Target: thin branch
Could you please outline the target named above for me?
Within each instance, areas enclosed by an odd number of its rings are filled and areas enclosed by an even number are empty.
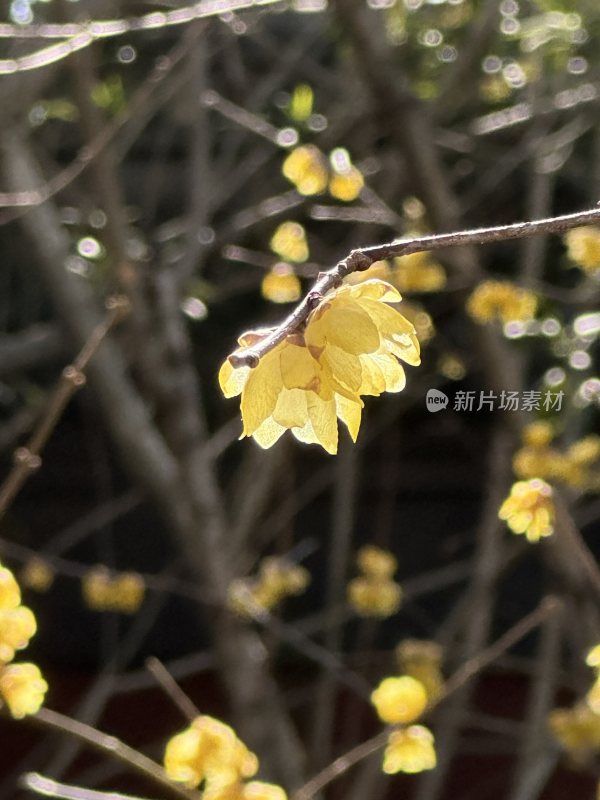
[[[171,796],[180,800],[198,800],[200,794],[171,781],[167,776],[162,766],[127,745],[115,737],[99,731],[88,725],[46,708],[42,708],[37,714],[26,719],[39,726],[56,731],[67,736],[74,738],[107,756],[117,760],[127,765],[134,771],[151,780],[155,785],[159,786]]]
[[[35,772],[24,774],[20,782],[23,787],[44,797],[59,798],[63,800],[146,800],[137,796],[127,795],[112,791],[106,792],[62,783]]]
[[[543,234],[558,234],[575,227],[600,223],[600,207],[586,211],[540,220],[449,233],[428,235],[354,250],[329,271],[321,275],[304,299],[286,319],[266,337],[251,348],[231,355],[229,359],[234,367],[248,366],[255,367],[261,358],[289,335],[302,327],[312,310],[319,304],[326,293],[340,284],[343,279],[352,272],[366,270],[376,261],[430,250],[471,245],[479,245],[522,238]]]
[[[146,660],[146,667],[160,686],[175,705],[189,721],[193,721],[196,717],[200,716],[200,711],[187,694],[183,691],[165,665],[156,657],[151,657]]]
[[[58,422],[66,406],[75,392],[85,384],[84,370],[104,339],[117,322],[122,318],[126,306],[120,298],[110,298],[107,304],[108,312],[104,320],[97,325],[74,362],[64,369],[60,380],[41,418],[26,445],[15,450],[13,468],[6,479],[0,487],[0,518],[4,515],[13,500],[31,474],[41,467],[41,453]]]

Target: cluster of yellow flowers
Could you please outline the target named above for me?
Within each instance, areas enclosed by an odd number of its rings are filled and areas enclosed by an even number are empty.
[[[11,571],[0,563],[0,700],[7,705],[13,718],[20,718],[38,711],[43,702],[48,686],[37,666],[32,663],[12,663],[16,651],[26,648],[37,629],[35,618],[31,610],[21,605],[21,595],[19,587]]]
[[[426,251],[394,258],[392,262],[385,260],[375,262],[363,273],[359,272],[351,274],[347,280],[351,283],[359,283],[366,279],[377,278],[387,281],[398,288],[402,292],[410,293],[438,291],[446,286],[446,274],[443,266]]]
[[[528,321],[535,316],[537,305],[537,298],[531,291],[521,288],[509,281],[490,281],[483,281],[471,294],[467,302],[466,308],[467,312],[477,323],[488,323],[496,319],[504,323],[515,321]]]
[[[270,448],[289,428],[299,441],[320,444],[329,453],[336,454],[338,445],[337,417],[346,424],[352,439],[356,441],[361,420],[362,396],[401,391],[405,385],[405,373],[398,359],[415,366],[420,363],[420,349],[414,326],[387,303],[400,301],[401,297],[396,289],[383,281],[369,280],[357,285],[344,285],[326,294],[309,315],[303,330],[291,334],[262,357],[256,367],[235,367],[227,359],[219,371],[219,382],[226,398],[241,394],[242,436],[252,436],[262,448]],[[239,338],[240,352],[251,348],[269,334],[269,330],[247,332]]]
[[[386,774],[405,773],[415,773],[434,768],[436,764],[436,756],[433,733],[423,725],[412,724],[426,711],[429,701],[425,686],[418,680],[408,675],[403,675],[396,677],[386,677],[371,694],[371,700],[381,721],[389,725],[400,726],[390,732],[384,753],[383,770]]]
[[[296,188],[299,193],[305,196],[309,196],[323,193],[327,188],[333,197],[344,202],[351,202],[358,197],[364,185],[364,180],[360,171],[353,165],[347,152],[341,148],[337,148],[332,151],[329,160],[320,149],[313,145],[302,145],[295,148],[284,160],[282,170],[284,175]]]
[[[600,458],[600,436],[592,434],[582,438],[563,451],[551,446],[554,435],[554,430],[551,424],[545,421],[539,421],[526,426],[523,432],[523,445],[516,453],[513,460],[513,468],[516,476],[523,479],[537,477],[552,481],[560,481],[573,488],[592,490],[600,486],[600,472],[593,467]]]
[[[369,545],[361,548],[357,554],[357,567],[362,574],[349,582],[347,590],[348,601],[357,614],[364,617],[384,618],[392,615],[400,608],[402,597],[401,586],[392,579],[397,567],[397,560],[390,552],[374,546]]]
[[[263,782],[246,780],[256,775],[259,765],[257,758],[236,735],[231,727],[210,716],[203,715],[196,718],[187,729],[171,738],[167,744],[164,759],[166,773],[172,780],[183,783],[190,788],[196,788],[203,784],[203,800],[286,800],[287,795],[281,787]]]
[[[435,702],[441,698],[444,688],[444,679],[441,667],[443,656],[443,651],[440,645],[432,641],[424,640],[407,639],[399,643],[396,648],[396,658],[401,672],[418,680],[425,688],[429,703]]]
[[[596,673],[595,681],[584,699],[578,702],[572,708],[557,708],[550,713],[548,721],[553,734],[575,763],[582,765],[589,761],[600,749],[600,645],[596,645],[587,655],[586,662]]]
[[[228,594],[228,604],[231,610],[244,617],[252,617],[257,610],[272,610],[288,597],[300,594],[305,590],[311,580],[308,571],[302,567],[282,557],[267,557],[261,561],[259,572],[257,578],[242,578],[236,579],[230,584]]]
[[[22,586],[41,593],[48,591],[52,586],[55,577],[53,569],[47,561],[41,557],[35,556],[26,562],[20,573],[19,578]]]
[[[137,612],[143,601],[145,593],[145,584],[142,576],[134,572],[124,572],[113,575],[105,566],[97,566],[88,571],[82,579],[82,591],[84,599],[89,608],[98,611],[110,611],[131,614]]]
[[[505,520],[509,528],[516,534],[524,534],[529,542],[536,542],[543,538],[551,535],[554,530],[554,510],[552,489],[546,482],[539,478],[534,478],[527,481],[516,482],[511,488],[510,495],[506,498],[498,512],[500,519]]]
[[[261,292],[264,298],[274,303],[285,303],[297,301],[301,295],[301,286],[300,281],[293,268],[289,262],[302,263],[308,259],[309,251],[306,233],[302,225],[296,222],[286,221],[279,225],[271,239],[270,245],[273,252],[284,260],[275,264],[265,276],[261,284]]]
[[[565,234],[564,241],[567,247],[568,257],[579,267],[587,272],[595,272],[600,270],[600,228],[593,226],[584,226],[572,229]]]

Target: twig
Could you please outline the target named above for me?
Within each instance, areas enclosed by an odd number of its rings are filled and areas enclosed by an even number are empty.
[[[442,697],[429,707],[429,711],[433,710],[439,703],[461,688],[474,677],[537,627],[561,606],[556,597],[546,597],[534,611],[524,617],[488,648],[467,661],[455,672],[447,682]],[[386,729],[377,735],[355,747],[334,761],[292,795],[292,800],[309,800],[339,776],[364,759],[384,746],[387,742],[390,729]]]
[[[46,708],[42,708],[37,714],[26,719],[39,726],[56,731],[70,737],[74,738],[100,752],[127,765],[133,770],[147,778],[171,795],[179,800],[198,800],[200,794],[173,782],[169,779],[161,766],[146,756],[130,747],[115,737],[103,733],[88,725]]]
[[[575,227],[600,222],[600,208],[595,208],[587,211],[545,219],[450,233],[429,235],[402,241],[397,241],[354,250],[334,267],[319,278],[304,299],[286,319],[266,337],[251,348],[230,355],[229,360],[234,367],[248,366],[255,367],[261,358],[289,335],[300,328],[325,294],[338,285],[350,273],[367,269],[376,261],[430,250],[471,245],[479,245],[543,234],[558,234]]]
[[[63,800],[146,800],[137,796],[127,795],[111,791],[107,792],[94,790],[82,787],[61,783],[38,773],[30,772],[22,776],[20,783],[26,789],[46,797],[59,798]]]
[[[190,722],[200,715],[200,711],[189,697],[181,688],[164,664],[157,657],[150,657],[145,662],[148,670],[168,696]]]
[[[89,362],[109,332],[122,317],[127,306],[120,297],[111,297],[107,303],[107,314],[104,320],[96,326],[74,362],[64,369],[60,380],[40,420],[26,445],[17,449],[14,454],[14,465],[9,475],[0,487],[0,518],[4,515],[13,500],[31,474],[41,467],[41,453],[59,420],[66,406],[75,392],[85,384],[84,372]]]

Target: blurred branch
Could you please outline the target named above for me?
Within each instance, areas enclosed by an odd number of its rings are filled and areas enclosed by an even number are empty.
[[[17,449],[14,455],[14,465],[11,472],[0,487],[0,518],[5,514],[12,501],[28,478],[42,465],[41,454],[72,395],[85,384],[85,371],[90,361],[109,332],[122,317],[127,307],[119,297],[108,299],[107,306],[108,312],[104,320],[93,329],[86,343],[72,365],[65,368],[58,384],[48,402],[36,427],[26,445]]]
[[[28,370],[58,358],[64,349],[64,337],[56,325],[49,324],[36,324],[18,333],[0,336],[0,378],[15,372]]]
[[[82,787],[61,783],[38,773],[31,772],[23,775],[20,781],[22,787],[45,797],[59,798],[61,800],[146,800],[143,798],[127,794],[127,795],[112,791],[107,792],[94,790]]]

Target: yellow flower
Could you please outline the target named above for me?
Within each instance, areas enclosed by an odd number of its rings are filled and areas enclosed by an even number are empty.
[[[564,239],[566,245],[569,258],[577,264],[580,268],[591,272],[600,268],[600,228],[593,226],[583,226],[571,230],[566,233]]]
[[[19,719],[26,715],[35,714],[42,705],[48,686],[37,666],[30,663],[12,664],[0,668],[0,694],[7,705],[12,716]]]
[[[595,681],[589,690],[586,696],[586,701],[589,706],[596,714],[600,713],[600,677],[597,677]]]
[[[555,449],[545,446],[525,446],[517,451],[513,458],[513,469],[517,477],[524,479],[539,477],[551,480],[564,479],[567,465],[563,455]]]
[[[261,283],[261,292],[263,297],[268,300],[275,303],[287,303],[297,301],[301,295],[301,284],[292,267],[286,263],[279,263],[274,266],[270,272],[266,274]]]
[[[23,606],[0,610],[0,662],[6,663],[14,659],[15,651],[25,648],[35,633],[37,628],[35,618],[31,610]]]
[[[398,677],[386,677],[371,694],[371,701],[375,707],[379,718],[384,722],[390,724],[407,724],[416,720],[426,709],[428,702],[426,690],[422,683],[411,676],[405,675]]]
[[[516,320],[527,321],[534,317],[537,306],[537,299],[532,292],[518,287],[509,281],[483,281],[472,293],[467,302],[467,312],[474,320],[480,323],[488,323],[495,319],[506,323]]]
[[[429,702],[439,699],[443,695],[444,679],[441,667],[443,652],[441,646],[432,641],[425,641],[408,639],[401,642],[395,649],[396,657],[401,671],[421,682],[425,688]]]
[[[43,559],[39,557],[32,557],[24,566],[20,574],[20,580],[22,585],[40,593],[48,591],[51,587],[54,581],[54,572],[50,565]]]
[[[591,667],[598,670],[600,669],[600,644],[593,647],[588,653],[586,657],[586,664]]]
[[[499,517],[507,522],[508,527],[516,534],[525,534],[529,541],[534,542],[553,533],[554,517],[554,508],[552,500],[552,488],[544,481],[538,478],[527,481],[523,481],[513,484],[509,497],[504,502],[499,511]]]
[[[401,772],[412,774],[435,768],[436,764],[436,756],[433,735],[429,729],[420,725],[414,725],[404,729],[392,731],[389,736],[388,743],[384,753],[383,770],[386,774],[394,774]]]
[[[299,122],[303,122],[309,119],[312,113],[313,107],[313,91],[310,85],[302,83],[296,86],[292,94],[289,106],[289,114],[292,119]]]
[[[287,800],[287,794],[281,787],[276,785],[257,781],[252,781],[245,784],[243,790],[243,800]]]
[[[203,715],[196,718],[187,729],[171,738],[167,744],[164,759],[165,770],[172,780],[184,783],[191,788],[197,787],[203,780],[215,781],[222,786],[235,784],[242,778],[252,777],[258,769],[258,762],[256,758],[237,737],[232,728],[209,716]]]
[[[282,557],[272,557],[263,559],[257,579],[239,578],[232,581],[228,591],[228,602],[229,608],[242,616],[252,618],[260,609],[271,610],[283,601],[286,597],[302,593],[308,585],[310,578],[308,571]]]
[[[242,436],[251,436],[264,448],[272,446],[288,428],[300,442],[321,444],[328,453],[336,453],[338,444],[337,417],[345,423],[352,439],[356,441],[361,419],[362,395],[378,395],[385,391],[399,392],[405,386],[405,374],[397,359],[413,365],[420,364],[419,345],[413,325],[386,303],[399,301],[400,295],[391,285],[372,279],[356,286],[343,286],[327,294],[309,316],[303,333],[293,333],[263,356],[255,368],[243,367],[235,368],[226,360],[219,371],[219,382],[226,398],[241,394]],[[267,330],[246,333],[238,339],[242,352],[269,334]]]
[[[279,225],[272,237],[270,243],[271,249],[284,260],[299,263],[305,262],[308,258],[309,254],[308,244],[306,238],[306,234],[303,226],[296,222],[286,221]]]
[[[0,609],[6,609],[15,608],[21,603],[21,595],[19,587],[12,572],[7,568],[2,566],[0,561]]]
[[[331,177],[329,183],[329,193],[335,198],[345,202],[350,202],[354,200],[359,196],[364,184],[364,180],[361,173],[351,162],[348,152],[342,148],[335,148],[330,155],[330,161],[332,169]]]
[[[586,467],[592,464],[600,458],[600,436],[592,434],[577,441],[567,449],[566,458],[572,463],[581,466]]]
[[[548,722],[551,730],[555,737],[565,750],[579,763],[585,762],[592,754],[600,748],[600,716],[596,713],[585,703],[579,703],[571,709],[565,708],[554,709],[549,715]]]
[[[442,265],[438,262],[427,252],[418,252],[394,259],[394,283],[401,292],[425,292],[438,291],[446,286],[446,274]]]
[[[329,174],[326,158],[318,148],[313,145],[303,145],[294,149],[284,160],[282,170],[284,175],[296,188],[299,193],[306,196],[323,193],[327,187]]]
[[[120,573],[114,576],[103,566],[98,566],[89,570],[82,579],[82,589],[84,600],[91,609],[99,611],[112,611],[131,614],[137,611],[144,599],[145,587],[143,577],[137,573],[131,572]]]
[[[357,563],[358,567],[365,575],[377,578],[391,578],[397,569],[397,561],[393,554],[388,551],[373,545],[367,545],[360,548],[357,554]]]
[[[548,446],[554,437],[554,431],[553,427],[549,422],[543,421],[537,421],[526,425],[522,433],[522,437],[524,444],[532,447],[539,448]]]
[[[402,590],[400,585],[390,580],[382,580],[372,577],[358,577],[349,582],[347,591],[348,601],[358,615],[365,617],[383,618],[393,615],[400,608],[402,599]]]

